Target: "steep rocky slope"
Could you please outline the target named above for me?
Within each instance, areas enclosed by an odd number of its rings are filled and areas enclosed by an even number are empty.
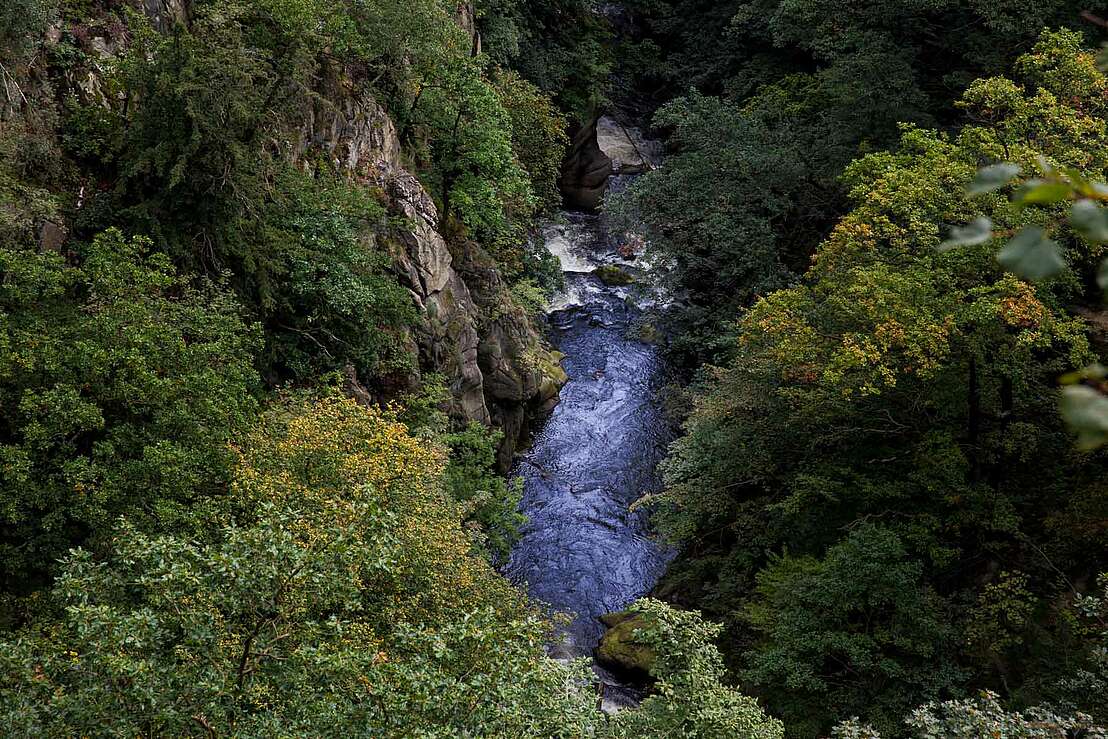
[[[375,231],[375,246],[392,255],[395,277],[409,292],[420,317],[402,340],[417,359],[411,372],[391,385],[391,393],[415,389],[427,374],[441,375],[450,391],[449,414],[458,421],[498,425],[505,433],[499,460],[505,468],[526,434],[529,419],[552,406],[565,375],[526,311],[516,305],[493,260],[480,246],[457,236],[451,245],[440,231],[440,216],[434,200],[406,159],[397,129],[387,110],[358,81],[356,72],[325,63],[303,112],[302,124],[289,137],[288,156],[299,166],[309,168],[324,153],[336,167],[374,192],[386,207],[388,218]],[[66,70],[64,79],[50,78],[45,68],[26,69],[22,88],[4,98],[0,121],[32,118],[35,99],[64,100],[71,96],[82,104],[107,109],[124,103],[111,97],[104,75],[130,43],[127,30],[117,23],[63,22],[48,29],[47,45],[56,45],[62,37],[74,38],[86,57]],[[127,0],[133,9],[146,14],[155,29],[166,32],[178,23],[190,23],[189,0]],[[36,224],[43,248],[63,249],[68,231],[63,219],[51,213]],[[460,3],[454,19],[471,36],[473,54],[480,53],[481,44],[472,3]],[[351,371],[351,391],[363,399],[382,399],[365,390]],[[52,122],[42,121],[44,132]]]
[[[500,464],[506,465],[527,431],[529,417],[550,407],[564,378],[555,356],[547,348],[528,314],[516,304],[499,274],[495,261],[476,243],[460,238],[450,245],[439,231],[440,218],[435,202],[418,178],[405,168],[398,133],[386,111],[371,98],[353,96],[340,85],[328,93],[311,118],[304,141],[326,149],[342,167],[377,184],[386,197],[390,215],[397,217],[401,225],[392,225],[385,237],[399,280],[409,291],[423,316],[410,339],[418,349],[420,372],[441,374],[450,386],[450,414],[458,420],[495,424],[505,432]]]

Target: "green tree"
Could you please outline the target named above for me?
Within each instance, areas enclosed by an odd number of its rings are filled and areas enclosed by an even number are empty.
[[[114,538],[112,554],[100,560],[80,550],[69,557],[54,592],[62,618],[8,637],[1,651],[0,725],[13,734],[181,735],[352,734],[359,736],[444,736],[497,734],[511,736],[584,735],[592,712],[588,692],[574,688],[579,672],[545,657],[541,646],[547,625],[524,607],[523,598],[470,551],[470,539],[461,526],[461,510],[441,490],[442,457],[432,446],[412,438],[393,418],[337,397],[314,402],[294,400],[271,411],[242,447],[231,497],[197,511],[200,525],[213,527],[202,541],[178,534],[150,537],[125,523]]]
[[[933,702],[914,710],[905,722],[910,730],[910,736],[920,739],[945,739],[952,736],[1002,736],[1017,739],[1061,739],[1078,735],[1097,737],[1104,735],[1104,729],[1094,725],[1088,716],[1080,714],[1071,717],[1046,708],[1033,708],[1023,712],[1006,711],[995,693],[986,691],[976,699]],[[881,734],[868,725],[863,725],[855,719],[839,725],[832,732],[833,739],[881,739]]]
[[[37,46],[44,33],[46,27],[55,12],[55,4],[49,0],[13,0],[0,10],[0,62],[6,65],[20,64],[25,61],[25,56]],[[5,67],[3,74],[7,76],[3,85],[19,84],[13,74],[14,70]]]
[[[668,143],[672,151],[663,167],[639,177],[628,190],[609,200],[608,210],[625,231],[649,234],[649,248],[658,254],[662,278],[673,292],[685,300],[679,318],[684,327],[676,348],[693,356],[714,356],[711,344],[723,331],[723,322],[731,320],[738,309],[758,296],[786,285],[789,275],[775,232],[775,225],[793,214],[797,207],[791,189],[804,176],[787,136],[776,134],[756,119],[719,99],[695,94],[667,105],[658,112],[655,124],[673,129]]]
[[[449,459],[445,473],[446,489],[454,499],[464,504],[468,508],[467,518],[476,522],[481,528],[485,548],[494,561],[504,562],[519,535],[519,528],[527,519],[518,512],[522,491],[522,478],[515,478],[509,482],[497,472],[497,452],[503,432],[491,431],[475,421],[463,429],[446,434],[443,438],[449,450]]]
[[[911,560],[896,534],[868,524],[855,530],[829,550],[823,559],[782,557],[758,573],[756,592],[745,614],[758,638],[751,650],[744,655],[744,678],[766,691],[771,704],[780,710],[792,735],[809,736],[824,730],[839,716],[859,715],[880,728],[894,727],[920,699],[938,698],[961,678],[947,647],[952,636],[941,601],[922,581],[922,565]]]
[[[723,684],[724,669],[719,653],[713,642],[719,631],[717,626],[704,622],[699,614],[678,611],[657,600],[645,599],[633,605],[631,611],[640,615],[648,625],[636,635],[656,654],[651,673],[658,681],[654,692],[638,708],[617,714],[608,735],[616,739],[651,736],[721,739],[732,737],[747,739],[780,739],[784,735],[782,723],[764,712],[755,700]]]
[[[1057,407],[1056,377],[1092,360],[1086,327],[1066,306],[1100,300],[1093,278],[1100,260],[1098,247],[1064,221],[1065,203],[1029,208],[996,191],[975,200],[966,195],[981,162],[996,161],[1006,152],[1029,167],[1039,157],[1090,176],[1103,170],[1108,144],[1091,56],[1049,34],[1040,46],[1016,65],[1023,79],[991,78],[973,83],[961,103],[974,121],[954,136],[905,126],[899,147],[862,158],[848,168],[843,179],[854,206],[820,246],[804,279],[797,286],[768,295],[742,315],[727,362],[704,373],[686,429],[664,466],[667,484],[657,515],[663,530],[686,545],[686,555],[672,567],[666,590],[728,621],[724,651],[739,670],[751,637],[748,624],[730,615],[749,605],[770,554],[788,551],[795,562],[824,563],[848,532],[864,522],[879,522],[922,567],[919,582],[964,609],[939,612],[936,618],[951,635],[952,664],[964,671],[941,673],[954,691],[964,684],[958,674],[1029,705],[1042,702],[1048,677],[1081,669],[1094,645],[1065,627],[1066,580],[1088,577],[1108,542],[1100,528],[1080,523],[1096,517],[1098,495],[1085,482],[1103,476],[1104,458],[1076,451]],[[939,250],[950,225],[969,222],[983,209],[1000,234],[1049,224],[1067,269],[1041,282],[1024,281],[997,263],[995,242],[968,231],[961,248]],[[1002,659],[993,659],[974,645],[973,610],[984,590],[1006,570],[1026,573],[1034,639],[1009,643]],[[892,678],[868,710],[890,726],[922,687],[906,674]],[[1052,80],[1072,80],[1078,71],[1087,81],[1065,88],[1086,90],[1090,99],[1055,94]],[[849,692],[865,680],[847,673],[836,688]],[[789,702],[783,687],[769,702],[772,710]],[[862,608],[863,595],[843,608]]]
[[[193,288],[145,238],[127,238],[113,229],[96,238],[79,266],[69,266],[59,254],[9,249],[0,250],[0,404],[4,408],[0,435],[3,574],[5,590],[37,586],[68,548],[81,544],[102,546],[117,516],[125,513],[146,525],[187,528],[188,509],[202,499],[224,491],[232,459],[226,443],[253,418],[259,381],[252,365],[259,343],[258,328],[244,324],[238,303],[224,290],[208,283]]]
[[[637,607],[654,623],[647,636],[657,651],[658,694],[610,723],[597,707],[585,664],[563,664],[544,654],[550,626],[484,559],[473,555],[470,536],[461,525],[465,509],[442,489],[444,456],[436,445],[413,438],[394,416],[335,396],[314,399],[291,396],[268,410],[250,435],[239,441],[231,495],[194,510],[199,537],[170,534],[152,536],[123,521],[104,557],[77,550],[67,558],[51,597],[57,616],[6,635],[0,646],[0,727],[9,734],[186,735],[351,734],[357,736],[629,737],[654,736],[780,738],[782,725],[764,714],[755,702],[720,684],[722,664],[710,640],[716,631],[699,618],[648,600]]]
[[[690,291],[690,308],[680,317],[691,328],[674,343],[680,358],[694,362],[719,359],[718,339],[737,310],[761,294],[765,266],[776,261],[798,274],[806,270],[811,252],[850,205],[839,176],[852,159],[895,144],[901,122],[928,127],[956,122],[958,94],[975,78],[1004,71],[1048,24],[1089,30],[1080,12],[1102,10],[1104,5],[1061,1],[1033,5],[938,0],[852,3],[848,9],[824,0],[733,0],[721,3],[698,0],[639,0],[629,5],[646,37],[631,39],[624,76],[643,68],[640,56],[651,60],[635,85],[657,102],[680,96],[662,107],[655,126],[668,135],[673,156],[639,184],[634,198],[673,274]],[[733,272],[761,259],[763,266],[735,287]],[[699,120],[705,122],[702,135],[689,139]]]
[[[322,167],[313,178],[291,168],[283,169],[275,183],[287,200],[282,208],[274,206],[268,216],[283,265],[280,274],[273,277],[273,299],[260,308],[268,340],[263,364],[279,377],[289,376],[302,381],[350,365],[367,380],[407,367],[414,359],[406,355],[399,333],[416,318],[410,295],[396,282],[391,272],[392,261],[377,232],[384,211],[371,192],[350,183],[347,178]]]
[[[80,232],[119,222],[149,235],[184,270],[211,275],[229,273],[228,281],[267,333],[261,368],[268,380],[307,379],[313,375],[352,364],[366,380],[406,362],[395,336],[414,316],[410,300],[389,272],[391,261],[376,242],[385,212],[373,190],[309,150],[294,164],[286,152],[299,142],[306,115],[318,95],[318,77],[337,76],[336,68],[389,50],[389,38],[375,38],[381,49],[371,48],[357,25],[377,21],[340,4],[257,2],[196,4],[190,24],[162,36],[132,17],[133,44],[104,64],[104,85],[119,92],[108,114],[95,105],[96,114],[114,123],[95,166],[112,172],[118,183],[112,191],[95,192],[75,220]],[[88,146],[83,117],[84,107],[69,116],[70,140]]]
[[[516,158],[512,145],[512,122],[495,89],[484,77],[481,59],[460,58],[454,61],[423,93],[416,119],[429,131],[435,190],[442,205],[440,216],[444,225],[456,216],[479,241],[495,249],[500,242],[521,239],[524,227],[537,206],[528,176]]]
[[[544,209],[554,210],[561,206],[561,197],[557,184],[562,162],[569,142],[566,133],[567,119],[539,89],[511,70],[496,69],[491,76],[499,99],[511,122],[511,137],[513,150],[520,164],[528,174],[533,192]]]
[[[560,108],[578,120],[584,120],[593,113],[605,98],[614,62],[611,47],[611,30],[593,0],[479,0],[476,4],[485,45],[493,60],[502,66],[514,69],[556,100]]]

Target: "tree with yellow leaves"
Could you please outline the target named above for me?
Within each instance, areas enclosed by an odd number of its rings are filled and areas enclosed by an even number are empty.
[[[573,721],[590,715],[592,699],[575,669],[544,658],[542,646],[549,625],[482,558],[473,555],[459,505],[442,492],[442,451],[412,437],[394,417],[336,396],[318,400],[291,400],[270,411],[241,446],[232,495],[197,510],[198,528],[210,532],[198,540],[180,536],[153,537],[123,522],[106,560],[78,550],[67,561],[54,593],[61,616],[56,622],[23,631],[3,644],[0,723],[3,734],[94,735],[326,735],[335,731],[366,736],[451,736],[486,733],[481,727],[500,726],[510,735],[577,734]]]

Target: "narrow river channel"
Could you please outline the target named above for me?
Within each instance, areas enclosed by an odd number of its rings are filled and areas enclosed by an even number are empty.
[[[549,317],[555,345],[566,355],[563,365],[569,377],[556,408],[514,470],[525,481],[521,511],[529,518],[504,570],[511,580],[527,587],[533,597],[572,617],[563,641],[552,649],[557,656],[590,656],[604,631],[598,616],[622,609],[654,588],[671,553],[651,536],[645,512],[629,510],[632,503],[658,486],[655,469],[672,437],[659,400],[665,369],[658,348],[635,338],[644,303],[651,299],[637,286],[606,285],[595,273],[601,265],[616,265],[631,275],[644,275],[637,262],[624,259],[609,240],[601,215],[568,212],[542,230],[547,248],[561,260],[566,289],[551,302]]]

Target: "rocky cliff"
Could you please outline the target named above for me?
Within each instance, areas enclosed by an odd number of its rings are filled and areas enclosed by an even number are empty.
[[[401,142],[388,112],[366,93],[357,91],[340,70],[329,70],[305,126],[298,152],[325,149],[336,165],[377,185],[385,197],[393,224],[381,238],[392,257],[399,281],[408,289],[422,317],[408,339],[419,355],[419,373],[434,373],[444,377],[450,390],[449,413],[457,421],[496,425],[505,432],[499,462],[506,469],[515,450],[526,437],[530,419],[550,409],[565,378],[554,353],[549,350],[526,312],[518,307],[500,277],[494,260],[474,242],[462,239],[451,246],[439,231],[439,212],[431,195],[404,165]],[[471,37],[473,53],[479,53],[481,44],[472,3],[460,3],[454,18]],[[416,375],[407,381],[414,385],[420,380]]]
[[[528,419],[552,406],[565,375],[526,312],[518,307],[498,274],[496,264],[478,245],[463,239],[451,246],[439,231],[439,213],[433,198],[406,164],[399,135],[389,114],[346,69],[325,63],[288,154],[305,168],[324,153],[338,169],[377,191],[390,216],[375,235],[376,246],[391,254],[396,278],[408,291],[421,316],[404,340],[418,359],[416,370],[400,381],[401,390],[417,388],[422,375],[434,373],[443,377],[450,391],[449,414],[458,421],[500,426],[506,432],[499,460],[505,468],[527,432]],[[128,41],[125,31],[106,25],[81,28],[80,43],[89,56],[89,64],[76,67],[68,84],[80,94],[82,101],[109,107],[112,103],[102,88],[99,64],[114,57]],[[158,30],[166,31],[177,23],[189,23],[189,0],[127,0],[134,9],[146,14]],[[482,46],[472,3],[459,3],[454,18],[470,36],[474,55]],[[365,400],[373,397],[350,376],[352,392]],[[64,238],[64,225],[49,230],[50,239]],[[67,29],[53,28],[50,35],[59,37]],[[44,85],[42,95],[55,95]]]
[[[548,349],[526,312],[517,306],[500,277],[495,261],[474,242],[459,237],[451,246],[439,231],[440,218],[435,202],[418,178],[404,167],[400,140],[388,113],[369,95],[354,93],[337,73],[320,93],[305,126],[299,150],[326,150],[336,165],[375,184],[385,196],[393,224],[381,238],[392,256],[399,281],[408,289],[422,316],[409,339],[418,350],[420,372],[443,375],[450,389],[450,415],[458,420],[497,425],[505,433],[499,461],[506,468],[515,449],[527,434],[529,418],[550,408],[565,377],[554,354]]]
[[[609,179],[613,173],[613,162],[599,146],[598,133],[599,116],[594,116],[589,120],[575,126],[571,132],[571,143],[569,152],[564,162],[558,184],[564,199],[565,206],[571,210],[593,211],[598,209],[607,190]]]

